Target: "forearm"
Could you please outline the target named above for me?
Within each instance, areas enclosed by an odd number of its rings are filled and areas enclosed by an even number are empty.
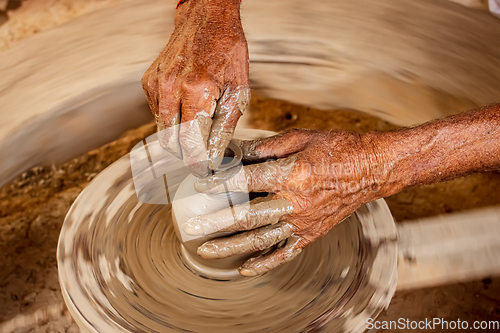
[[[231,21],[235,19],[239,20],[240,14],[240,0],[185,0],[180,2],[176,11],[175,21],[175,25],[181,24],[186,20],[229,20]]]
[[[500,169],[500,104],[449,117],[429,122],[420,126],[388,133],[368,135],[368,140],[377,147],[379,159],[384,161],[385,165],[389,165],[391,169],[385,181],[392,195],[408,187],[450,179],[476,172],[481,172]]]

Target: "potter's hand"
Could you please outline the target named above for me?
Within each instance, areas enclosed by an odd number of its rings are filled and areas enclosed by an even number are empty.
[[[232,237],[221,238],[207,242],[198,249],[198,254],[206,258],[224,258],[232,255],[264,250],[286,239],[286,245],[273,252],[245,262],[240,269],[241,275],[252,276],[264,273],[295,258],[306,246],[326,233],[334,226],[352,213],[362,204],[373,200],[383,195],[384,188],[379,184],[389,176],[383,169],[383,163],[370,144],[362,139],[360,135],[345,132],[333,133],[320,131],[294,130],[281,135],[261,140],[239,143],[246,161],[259,161],[278,158],[274,161],[245,166],[227,181],[225,186],[221,185],[221,178],[227,178],[224,174],[217,176],[198,180],[194,187],[199,191],[214,193],[229,191],[270,192],[269,197],[251,200],[248,210],[241,206],[218,213],[192,218],[183,229],[190,234],[199,236],[220,231],[233,231],[252,230]]]
[[[245,166],[231,178],[223,176],[218,179],[201,179],[195,184],[198,190],[216,192],[244,190],[273,193],[266,199],[254,200],[247,210],[234,207],[234,218],[231,210],[192,218],[186,226],[189,232],[195,235],[209,234],[218,231],[233,231],[252,230],[235,236],[213,240],[203,244],[197,251],[201,256],[209,258],[223,258],[231,255],[262,250],[287,239],[286,245],[270,254],[248,260],[240,269],[240,274],[252,276],[263,273],[297,256],[305,246],[321,236],[364,203],[394,194],[406,188],[462,176],[470,173],[500,170],[500,103],[451,117],[429,122],[417,127],[386,133],[368,133],[363,135],[297,130],[275,137],[257,141],[240,143],[246,161],[256,161],[279,158],[275,161]],[[227,178],[226,186],[216,185]],[[210,189],[214,181],[216,186]]]
[[[200,176],[206,175],[209,167],[216,170],[222,159],[223,154],[232,136],[237,122],[249,101],[248,66],[248,54],[246,41],[241,24],[239,10],[240,0],[188,0],[181,3],[176,11],[175,28],[166,47],[143,76],[142,83],[151,109],[155,116],[158,127],[162,134],[160,140],[161,145],[179,158],[183,157],[194,173]],[[176,126],[174,130],[169,128],[180,123],[184,124],[189,122],[190,126]],[[209,161],[206,161],[207,148]]]

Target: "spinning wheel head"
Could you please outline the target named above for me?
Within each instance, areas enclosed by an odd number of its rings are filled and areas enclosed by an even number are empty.
[[[396,229],[390,213],[384,201],[380,200],[367,205],[310,246],[295,260],[262,276],[248,278],[230,273],[216,277],[212,274],[224,272],[224,268],[205,270],[189,260],[195,258],[178,239],[171,216],[172,206],[178,201],[168,202],[164,185],[160,194],[159,184],[164,184],[164,177],[148,177],[145,173],[139,174],[143,187],[134,186],[134,167],[131,154],[120,159],[96,177],[79,196],[68,213],[61,232],[57,254],[61,286],[66,304],[83,332],[174,332],[181,331],[204,332],[256,332],[313,331],[322,327],[327,332],[338,331],[355,332],[364,330],[367,318],[376,316],[390,302],[396,286]],[[175,175],[168,188],[182,189],[183,175]],[[256,137],[254,130],[235,134],[241,138],[252,139]],[[142,202],[141,197],[153,201],[149,203]],[[161,163],[155,171],[167,167]]]

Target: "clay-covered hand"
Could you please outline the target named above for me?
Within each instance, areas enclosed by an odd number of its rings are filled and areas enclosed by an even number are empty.
[[[360,135],[345,132],[335,133],[317,131],[295,130],[282,135],[261,140],[240,143],[245,161],[254,162],[277,158],[276,161],[246,166],[237,170],[233,176],[221,174],[218,179],[200,179],[195,185],[199,191],[225,192],[226,188],[230,191],[270,192],[270,197],[256,199],[249,205],[238,206],[213,214],[191,218],[184,227],[186,232],[195,235],[206,235],[218,231],[234,231],[251,230],[231,237],[212,240],[202,245],[198,250],[199,255],[209,258],[221,258],[235,254],[263,250],[286,239],[286,245],[271,253],[246,261],[240,269],[242,275],[255,275],[263,273],[296,257],[304,247],[323,235],[364,203],[400,192],[406,188],[459,177],[475,172],[498,170],[500,166],[500,103],[453,116],[432,121],[419,126],[386,133],[373,132]]]
[[[222,160],[224,151],[232,137],[237,122],[249,101],[248,64],[248,55],[247,44],[240,20],[240,0],[222,0],[218,1],[204,0],[187,0],[180,4],[176,13],[174,30],[167,45],[143,76],[142,83],[151,109],[156,118],[162,147],[180,158],[184,158],[193,173],[203,176],[207,174],[209,168],[216,169]]]
[[[254,141],[242,141],[237,143],[242,149],[244,162],[270,161],[257,164],[246,165],[233,175],[225,174],[199,179],[194,186],[200,192],[218,193],[229,191],[269,192],[268,197],[253,199],[248,206],[240,205],[217,213],[194,217],[183,227],[188,234],[200,236],[222,231],[249,231],[225,238],[220,238],[204,243],[198,250],[198,254],[205,258],[223,258],[234,255],[264,250],[280,243],[281,247],[274,251],[249,260],[240,267],[240,274],[247,276],[259,275],[295,258],[306,246],[325,234],[334,226],[350,215],[363,204],[390,194],[389,183],[390,169],[378,154],[369,138],[346,132],[334,133],[322,131],[293,130],[281,135]],[[228,179],[223,186],[224,179]]]

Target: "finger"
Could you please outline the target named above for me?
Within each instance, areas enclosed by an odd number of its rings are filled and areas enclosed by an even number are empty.
[[[250,98],[250,89],[246,86],[241,86],[235,89],[226,89],[222,97],[219,101],[216,108],[214,116],[211,130],[208,142],[208,155],[211,165],[211,170],[216,170],[221,163],[224,156],[224,152],[233,136],[234,130],[238,121],[249,102]]]
[[[244,162],[257,162],[272,159],[282,158],[302,150],[304,149],[313,137],[317,137],[322,134],[318,131],[303,129],[292,129],[292,130],[273,136],[261,139],[244,141],[234,140],[232,141],[242,150],[242,157]]]
[[[195,189],[199,192],[204,192],[213,194],[217,193],[232,192],[272,192],[286,181],[296,161],[296,156],[291,156],[286,158],[268,162],[244,166],[235,173],[231,170],[221,172],[217,172],[214,176],[198,179],[194,185]]]
[[[188,235],[195,236],[203,236],[219,232],[229,232],[255,229],[267,225],[277,223],[282,216],[293,213],[293,206],[285,199],[270,200],[254,199],[250,203],[239,205],[219,211],[215,213],[204,215],[194,217],[190,219],[183,225],[183,229]]]
[[[158,70],[158,61],[156,60],[145,73],[141,82],[147,98],[148,103],[157,123],[159,142],[161,147],[168,151],[178,158],[182,158],[178,137],[178,128],[176,127],[180,122],[180,101],[179,96],[173,93],[172,84],[172,78],[168,79],[164,78],[159,79],[157,74]]]
[[[179,130],[178,126],[180,122],[180,100],[177,95],[172,94],[172,90],[164,88],[159,90],[159,111],[156,120],[159,134],[160,146],[181,160],[182,154],[179,142]]]
[[[175,113],[172,118],[164,120],[160,117],[157,121],[157,128],[160,146],[164,149],[172,154],[177,158],[182,159],[182,154],[179,142],[179,131],[180,113]]]
[[[301,238],[293,236],[289,238],[285,247],[279,249],[269,254],[247,260],[239,269],[240,274],[246,276],[255,276],[263,274],[275,268],[296,258],[302,251],[303,247]]]
[[[230,237],[220,238],[206,242],[198,248],[197,253],[202,257],[208,259],[220,259],[239,254],[244,254],[263,250],[270,247],[291,236],[293,232],[293,228],[292,225],[285,223],[277,223],[277,224],[267,226],[246,232]]]
[[[209,165],[207,149],[207,143],[212,123],[212,117],[215,111],[216,105],[216,101],[219,96],[219,91],[216,87],[210,86],[206,85],[194,85],[184,89],[182,101],[182,122],[179,132],[179,139],[185,164],[187,164],[191,172],[196,175],[202,177],[207,175],[209,170]]]

